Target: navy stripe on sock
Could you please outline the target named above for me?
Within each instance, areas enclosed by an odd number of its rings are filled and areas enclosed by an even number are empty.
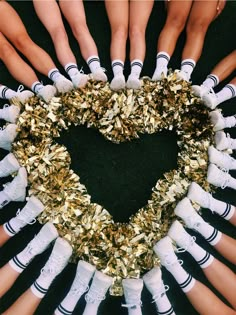
[[[226,208],[223,214],[219,215],[224,218],[230,213],[231,209],[231,205],[230,204],[226,204]]]
[[[216,86],[218,83],[218,81],[216,77],[212,75],[208,75],[207,78],[210,79],[214,82],[214,86]]]
[[[64,315],[70,315],[74,312],[71,312],[66,309],[60,304],[57,309]]]
[[[172,307],[168,310],[163,312],[161,312],[157,311],[157,314],[160,315],[169,315],[173,314],[174,311]]]
[[[160,58],[166,59],[169,63],[170,58],[164,54],[158,54],[156,58],[156,60]]]
[[[236,95],[235,90],[231,85],[227,85],[224,87],[230,89],[231,93],[232,93],[232,97],[235,97]]]
[[[55,70],[51,72],[49,77],[52,81],[53,80],[53,76],[58,73],[60,72],[57,70]]]
[[[10,90],[6,87],[4,87],[2,91],[2,98],[5,99],[6,99],[6,94],[7,90]]]
[[[209,238],[206,239],[206,241],[211,242],[217,237],[218,232],[215,228],[212,234]]]
[[[68,73],[71,69],[76,69],[76,70],[79,68],[75,65],[71,65],[66,68],[65,67],[65,71]]]
[[[47,291],[48,290],[40,286],[37,282],[36,280],[33,285],[34,285],[34,286],[40,293],[45,294],[46,294]]]
[[[13,261],[17,266],[23,270],[28,266],[26,265],[25,265],[22,263],[20,261],[17,256],[14,256],[12,260],[13,260]]]
[[[9,200],[5,199],[0,205],[0,210],[2,208],[10,202]]]
[[[12,227],[8,221],[5,225],[5,228],[12,234],[16,234],[16,232]]]
[[[205,255],[201,260],[197,261],[197,262],[200,266],[207,262],[209,260],[210,256],[210,255],[207,251]]]
[[[135,66],[139,66],[141,69],[143,66],[143,64],[139,62],[136,61],[131,63],[131,67]]]
[[[192,276],[189,274],[187,278],[183,283],[179,284],[182,289],[183,289],[189,285],[192,280]]]
[[[181,67],[187,65],[192,67],[193,69],[195,65],[193,62],[188,61],[184,61],[181,63]]]
[[[112,68],[116,67],[114,66],[119,66],[123,68],[124,70],[124,64],[120,62],[116,62],[112,63]]]
[[[41,83],[37,83],[33,86],[33,90],[36,94],[37,87],[41,87]]]
[[[92,62],[99,62],[100,61],[99,58],[95,57],[93,58],[92,58],[87,62],[89,66]]]

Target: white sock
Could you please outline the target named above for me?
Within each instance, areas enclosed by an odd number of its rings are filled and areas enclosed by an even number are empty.
[[[19,273],[22,273],[24,270],[29,264],[33,259],[35,256],[35,255],[28,251],[27,245],[21,252],[12,258],[9,262],[10,266],[16,271]]]
[[[155,301],[156,306],[157,310],[157,313],[161,315],[175,315],[175,313],[169,300],[166,294],[164,293],[163,293],[158,300]]]
[[[231,128],[236,126],[236,117],[234,116],[227,116],[229,117],[224,117],[225,127],[226,128]]]
[[[3,99],[10,99],[16,96],[17,94],[18,93],[13,90],[3,85],[0,85],[0,98]]]
[[[51,79],[54,83],[63,78],[65,78],[59,71],[57,68],[53,68],[55,69],[51,69],[48,74],[49,79]]]
[[[124,65],[123,61],[119,60],[120,59],[116,59],[112,61],[112,65],[113,75],[116,76],[122,74],[123,76]]]
[[[82,295],[82,293],[77,294],[77,291],[76,293],[73,297],[71,296],[70,295],[70,299],[66,299],[66,298],[60,303],[55,312],[55,314],[63,314],[70,315],[72,314],[77,303],[81,297]]]
[[[13,236],[19,232],[23,227],[27,225],[27,222],[25,222],[21,220],[18,219],[17,216],[11,219],[3,225],[4,230],[9,236]]]
[[[195,283],[195,279],[188,273],[186,272],[179,262],[174,264],[168,266],[168,268],[166,265],[167,270],[171,273],[181,288],[185,293],[191,290],[193,287]]]
[[[43,84],[38,81],[37,81],[33,83],[31,87],[31,90],[35,93],[37,94],[40,90],[44,87]]]
[[[40,298],[43,298],[46,294],[49,288],[55,277],[56,276],[52,273],[53,274],[47,274],[46,278],[42,273],[40,275],[34,283],[30,287],[33,294]]]
[[[128,308],[128,315],[142,315],[141,306],[138,305],[138,307],[136,304],[135,308]]]
[[[228,220],[233,216],[235,211],[235,207],[234,206],[227,203],[214,198],[209,193],[210,201],[210,207],[209,209],[216,213],[225,219]]]
[[[227,185],[229,187],[235,190],[236,190],[236,179],[231,176],[231,177]]]
[[[156,57],[156,68],[154,74],[159,72],[164,74],[166,77],[168,68],[167,67],[170,60],[170,58],[169,54],[163,51],[162,51],[158,53]]]
[[[196,64],[196,62],[192,59],[186,59],[181,62],[181,71],[185,72],[187,76],[187,79],[190,80],[191,75]]]
[[[141,71],[142,71],[143,63],[142,61],[138,59],[134,59],[131,63],[131,71],[130,76],[134,77],[139,79]]]
[[[10,219],[11,220],[6,223],[5,223],[3,227],[4,227],[4,229],[7,233],[12,231],[13,232],[14,230],[14,234],[19,233],[17,232],[21,232],[19,231],[29,223],[26,222],[21,220],[20,221],[16,215],[15,217]],[[35,222],[34,220],[33,222]]]
[[[218,85],[219,84],[219,80],[218,76],[217,76],[214,74],[209,74],[206,79],[202,84],[204,86],[210,89],[211,88],[212,88]]]
[[[97,304],[99,303],[89,303],[87,302],[85,309],[82,315],[97,315],[98,308],[100,304],[101,303]]]
[[[86,60],[88,61],[86,61],[89,67],[91,72],[94,73],[97,69],[101,67],[100,62],[100,60],[98,56],[94,55],[92,56],[91,56]]]
[[[234,139],[230,138],[231,145],[230,146],[232,150],[235,150],[236,148],[236,139]]]
[[[203,269],[209,266],[213,262],[214,258],[214,257],[207,252],[201,247],[196,243],[194,242],[189,246],[188,246],[186,250],[189,252],[199,265],[202,269]]]
[[[10,202],[9,197],[3,192],[5,191],[1,191],[0,194],[0,209],[2,208]]]
[[[67,73],[71,79],[76,75],[80,74],[79,69],[78,71],[78,66],[74,63],[69,63],[67,64],[66,64],[64,68]]]
[[[227,100],[235,97],[236,95],[236,86],[232,84],[227,84],[221,91],[216,94],[217,98],[217,103],[219,104]]]
[[[14,230],[10,223],[10,221],[7,222],[3,224],[3,228],[5,232],[8,236],[12,237],[20,231],[18,231]]]
[[[165,68],[166,66],[166,69],[170,60],[170,58],[169,54],[163,51],[162,51],[158,53],[156,57],[156,68]]]
[[[215,245],[219,242],[222,236],[222,233],[206,222],[205,221],[200,224],[195,226],[194,229],[198,231],[210,244],[214,246]]]
[[[70,290],[68,293],[61,303],[60,303],[55,312],[57,314],[64,314],[68,315],[72,314],[77,303],[83,294],[83,292],[78,290],[79,291],[74,291],[77,293],[75,294],[69,294]]]

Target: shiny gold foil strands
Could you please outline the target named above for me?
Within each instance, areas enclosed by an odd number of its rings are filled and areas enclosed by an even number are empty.
[[[18,134],[13,146],[14,153],[21,165],[25,166],[28,172],[29,190],[29,195],[35,194],[45,205],[45,210],[39,217],[39,222],[44,223],[50,220],[55,224],[61,236],[65,237],[73,247],[73,261],[80,259],[88,261],[107,274],[113,276],[114,281],[109,293],[120,296],[123,292],[121,282],[123,278],[138,278],[144,273],[160,262],[153,252],[153,245],[164,236],[175,218],[174,209],[178,201],[185,196],[191,182],[195,181],[209,192],[212,188],[206,181],[206,175],[208,160],[207,150],[213,141],[213,135],[212,126],[209,120],[208,111],[192,93],[190,84],[186,82],[177,80],[176,73],[170,73],[168,77],[158,82],[153,82],[148,77],[142,78],[142,86],[140,90],[135,91],[128,89],[117,92],[111,91],[108,83],[91,81],[82,89],[74,90],[53,99],[47,104],[37,97],[32,97],[25,105],[14,100],[21,108],[21,112],[18,122]],[[84,124],[89,127],[95,128],[103,134],[105,138],[117,144],[124,141],[130,141],[143,133],[154,133],[163,130],[173,130],[177,133],[179,150],[177,162],[178,168],[164,174],[162,178],[158,180],[150,195],[147,205],[140,209],[132,216],[127,224],[115,223],[109,212],[100,205],[91,202],[91,198],[84,185],[80,183],[80,177],[70,169],[71,158],[66,148],[56,143],[55,138],[60,136],[61,129],[68,129],[71,124],[78,125]]]

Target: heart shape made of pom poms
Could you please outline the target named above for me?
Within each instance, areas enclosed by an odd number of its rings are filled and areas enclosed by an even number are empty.
[[[174,208],[177,202],[185,195],[189,185],[193,181],[199,183],[204,189],[209,190],[209,185],[206,181],[206,175],[208,160],[207,149],[212,142],[213,130],[208,115],[208,111],[192,93],[190,83],[178,80],[175,73],[171,73],[167,78],[159,82],[153,82],[146,78],[142,79],[142,87],[139,91],[125,90],[118,92],[111,91],[108,83],[94,82],[89,82],[84,89],[72,91],[54,99],[48,104],[35,97],[22,107],[22,112],[18,121],[18,136],[13,145],[14,152],[21,164],[27,168],[30,187],[29,193],[37,196],[45,205],[45,210],[39,217],[39,222],[44,223],[50,220],[57,226],[60,234],[70,241],[73,247],[74,260],[83,259],[94,265],[105,273],[114,277],[114,282],[110,292],[115,295],[122,294],[121,279],[129,277],[139,277],[159,262],[153,251],[153,245],[166,234],[174,218]],[[157,180],[147,204],[131,216],[128,223],[115,222],[110,212],[102,206],[93,202],[85,186],[81,183],[80,178],[71,168],[71,158],[66,148],[56,142],[56,138],[60,137],[61,130],[66,129],[72,124],[96,128],[106,139],[118,144],[136,139],[142,134],[154,134],[164,130],[175,131],[179,150],[176,169],[164,173],[162,177]],[[83,157],[84,148],[80,153]]]

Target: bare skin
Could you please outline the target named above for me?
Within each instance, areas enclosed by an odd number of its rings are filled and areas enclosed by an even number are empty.
[[[192,59],[196,62],[198,61],[201,55],[204,43],[206,33],[209,27],[209,26],[216,17],[216,15],[219,15],[219,9],[217,11],[218,1],[194,1],[190,12],[187,24],[186,29],[187,38],[182,55],[182,60],[187,59]]]
[[[4,245],[10,238],[10,237],[5,231],[2,225],[0,227],[0,247]]]
[[[167,18],[164,26],[159,36],[157,46],[157,52],[166,51],[171,57],[173,53],[178,39],[185,26],[186,22],[192,6],[192,0],[183,1],[175,0],[170,1],[166,2],[167,12]]]
[[[195,285],[193,287],[190,291],[186,293],[186,295],[189,300],[198,313],[202,315],[235,315],[236,311],[232,309],[222,302],[213,292],[200,282],[196,281]]]
[[[6,66],[11,75],[19,82],[26,86],[30,88],[34,82],[39,81],[33,69],[19,56],[14,47],[10,44],[2,33],[0,33],[0,58]]]
[[[229,222],[235,226],[236,226],[236,208],[235,206],[235,210],[234,214],[229,221]],[[236,85],[236,78],[235,78],[229,83],[234,84]]]
[[[112,60],[118,59],[124,62],[126,57],[126,44],[129,34],[130,44],[130,60],[138,59],[143,61],[145,56],[146,48],[145,37],[145,33],[147,25],[153,6],[154,2],[152,0],[140,1],[111,1],[107,0],[105,3],[106,9],[111,27],[111,45],[110,49],[111,59]],[[118,11],[121,14],[117,14]]]
[[[76,63],[75,57],[70,47],[68,38],[63,22],[60,9],[56,1],[52,0],[44,1],[37,0],[33,1],[34,7],[37,14],[39,18],[49,33],[51,37],[56,51],[57,57],[59,61],[63,67],[71,62]],[[47,12],[47,14],[44,13]]]
[[[236,68],[236,50],[234,50],[228,55],[224,58],[212,69],[211,74],[212,74],[216,75],[219,79],[219,81],[222,81],[228,77]],[[236,82],[234,77],[233,81]],[[235,216],[236,218],[236,215]]]
[[[58,1],[62,12],[68,22],[75,37],[79,45],[83,57],[86,61],[90,56],[98,55],[98,51],[95,42],[92,37],[89,30],[87,25],[85,12],[83,2],[82,0],[68,0],[64,1]]]
[[[215,258],[209,267],[202,269],[207,278],[210,282],[217,290],[219,292],[225,297],[235,310],[236,310],[236,302],[235,298],[236,286],[236,276],[234,272],[225,265]]]
[[[35,312],[38,306],[41,301],[41,299],[36,296],[32,293],[31,289],[29,289],[21,295],[20,298],[17,299],[14,304],[3,313],[1,314],[8,315],[13,315],[17,314],[26,315],[33,315]]]
[[[7,263],[0,269],[0,277],[1,281],[0,290],[0,297],[2,297],[12,286],[18,277],[21,274],[16,271]]]
[[[0,12],[1,16],[0,23],[0,30],[7,39],[28,59],[35,69],[46,76],[50,70],[56,67],[50,56],[41,48],[36,44],[32,40],[29,36],[24,25],[16,11],[5,1],[0,1]]]
[[[205,37],[208,28],[210,24],[222,11],[225,5],[225,1],[220,1],[216,0],[212,1],[205,1],[189,0],[183,1],[175,0],[166,1],[167,15],[167,19],[158,39],[157,48],[157,52],[165,51],[171,57],[174,51],[178,39],[186,24],[187,37],[182,56],[182,60],[187,59],[193,59],[196,63],[201,55]]]
[[[110,50],[111,60],[115,60],[118,59],[124,62],[126,57],[126,42],[128,37],[128,33],[129,5],[129,1],[105,1],[105,5],[111,27],[111,43]],[[117,13],[119,9],[120,14]]]
[[[229,235],[222,234],[222,236],[220,240],[214,247],[219,253],[232,263],[235,264],[236,264],[236,254],[235,250],[236,244],[236,240],[228,236]]]

